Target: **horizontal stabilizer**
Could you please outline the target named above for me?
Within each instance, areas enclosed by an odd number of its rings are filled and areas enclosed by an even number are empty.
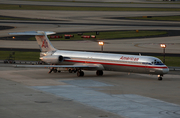
[[[57,32],[45,31],[29,31],[25,32],[20,32],[8,33],[11,35],[35,35],[35,37],[39,46],[40,50],[43,52],[55,51],[58,49],[55,49],[49,40],[47,36],[48,35],[54,34]]]
[[[30,31],[26,32],[20,32],[8,33],[11,35],[33,35],[37,36],[48,35],[55,34],[57,32],[44,31]]]

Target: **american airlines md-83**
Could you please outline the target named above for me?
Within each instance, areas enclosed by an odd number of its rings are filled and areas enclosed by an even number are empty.
[[[158,75],[158,80],[162,80],[162,76],[167,73],[169,72],[169,71],[168,67],[164,64],[163,64],[161,60],[157,58],[149,56],[142,56],[130,55],[120,54],[100,53],[90,52],[72,51],[58,50],[55,48],[53,46],[46,35],[55,34],[55,32],[51,32],[47,31],[48,32],[42,31],[33,31],[29,32],[9,33],[11,35],[35,35],[35,37],[37,41],[41,51],[40,55],[40,59],[44,62],[45,62],[51,65],[17,65],[17,67],[36,67],[34,68],[46,67],[51,68],[49,72],[50,74],[52,71],[57,72],[58,69],[63,68],[67,69],[70,72],[77,72],[77,76],[84,76],[84,72],[81,70],[95,70],[97,76],[102,76],[103,74],[103,70],[110,71],[119,71],[123,72],[136,73],[151,74]]]

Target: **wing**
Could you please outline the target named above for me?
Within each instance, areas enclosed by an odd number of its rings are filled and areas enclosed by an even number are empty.
[[[103,66],[100,64],[76,64],[74,65],[15,65],[16,68],[54,68],[52,67],[57,68],[73,68],[85,70],[104,70]]]

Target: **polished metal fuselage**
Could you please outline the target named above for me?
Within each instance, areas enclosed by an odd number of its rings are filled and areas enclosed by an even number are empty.
[[[52,53],[54,54],[51,55],[60,55],[64,57],[64,61],[61,63],[59,64],[75,64],[79,63],[82,64],[87,64],[102,65],[103,68],[99,68],[99,70],[117,71],[126,72],[150,74],[162,75],[168,73],[169,71],[168,67],[162,63],[160,59],[154,57],[148,56],[127,55],[123,54],[119,54],[103,53],[88,52],[72,51],[71,51],[58,50]]]

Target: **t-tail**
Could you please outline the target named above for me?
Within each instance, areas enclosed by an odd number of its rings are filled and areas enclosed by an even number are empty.
[[[9,33],[11,35],[35,35],[35,37],[38,43],[39,47],[42,53],[43,52],[50,52],[58,50],[57,49],[53,47],[53,46],[49,40],[47,36],[48,35],[55,34],[55,32],[43,31],[30,31],[28,32],[23,32]]]

